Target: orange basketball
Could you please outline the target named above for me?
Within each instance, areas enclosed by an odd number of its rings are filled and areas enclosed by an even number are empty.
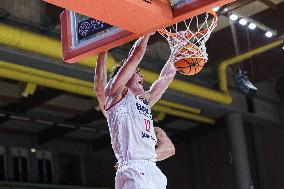
[[[203,68],[205,63],[205,59],[203,58],[198,58],[192,57],[194,58],[187,58],[181,59],[175,62],[174,64],[177,69],[178,70],[182,73],[180,74],[186,75],[188,76],[197,74]],[[177,57],[182,56],[181,54],[185,53],[186,54],[194,54],[198,55],[199,51],[198,47],[197,47],[193,44],[189,44],[184,47],[184,48],[180,50],[180,55],[177,55]],[[188,50],[189,49],[191,50]]]
[[[182,73],[180,74],[186,75],[188,76],[197,74],[203,68],[205,63],[205,59],[203,58],[185,58],[187,59],[182,59],[175,62],[174,64],[177,69],[178,70]]]

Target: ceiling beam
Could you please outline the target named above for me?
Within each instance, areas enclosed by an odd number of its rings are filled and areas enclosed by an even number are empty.
[[[60,94],[60,91],[51,89],[47,90],[37,90],[34,95],[20,98],[18,102],[13,102],[1,108],[1,111],[16,113],[25,113],[38,106],[39,106],[56,97]],[[5,117],[5,118],[0,119],[0,125],[9,120],[9,117]]]
[[[221,7],[221,11],[218,11],[222,13],[220,14],[226,14],[227,16],[227,12],[230,12],[245,6],[250,3],[256,0],[244,0],[240,1],[236,1],[232,3],[228,4],[225,5]],[[226,11],[223,10],[226,9]]]
[[[50,141],[64,136],[76,130],[78,128],[62,128],[50,126],[50,127],[45,129],[37,134],[37,140],[38,144],[41,144],[46,143]],[[73,123],[84,124],[88,124],[94,121],[104,119],[104,116],[102,112],[100,111],[98,111],[93,108],[92,108],[89,110],[84,114],[75,116],[68,119],[64,120],[64,122]]]
[[[99,129],[94,129],[87,127],[85,127],[82,125],[74,123],[60,122],[55,122],[51,120],[42,119],[37,117],[36,119],[35,117],[28,115],[26,115],[22,113],[14,113],[2,111],[0,109],[0,119],[14,120],[23,122],[27,122],[39,124],[46,126],[50,126],[48,128],[38,133],[36,133],[32,131],[27,131],[19,129],[15,129],[0,127],[0,131],[7,132],[13,131],[13,133],[23,134],[24,135],[28,134],[32,134],[36,136],[38,146],[49,141],[66,135],[66,134],[71,132],[77,129],[79,129],[83,131],[88,132],[104,133],[104,135],[109,132],[107,130]],[[89,143],[91,143],[91,140],[89,140]]]
[[[276,8],[277,10],[277,4],[276,4],[270,0],[260,0],[261,2],[265,4],[271,8],[275,10]]]
[[[59,106],[47,104],[42,104],[37,107],[40,108],[41,108],[45,110],[49,110],[62,113],[78,115],[82,115],[86,113],[84,112],[83,111],[70,108],[66,107]],[[12,97],[1,95],[0,96],[0,101],[12,103],[18,103],[19,101],[19,99]]]
[[[71,122],[73,122],[82,124],[86,124],[90,123],[94,121],[99,121],[97,120],[105,119],[105,118],[102,112],[97,110],[94,109],[96,108],[92,108],[87,111],[86,112],[85,114],[81,115],[75,116],[64,121]]]
[[[34,95],[27,97],[23,97],[19,99],[19,102],[9,104],[0,109],[6,111],[18,113],[25,113],[36,107],[41,105],[56,97],[60,94],[60,91],[51,89],[47,90],[37,90]]]

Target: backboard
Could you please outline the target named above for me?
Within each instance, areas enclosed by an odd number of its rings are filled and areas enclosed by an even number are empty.
[[[61,35],[63,60],[69,63],[74,63],[84,58],[105,50],[115,47],[127,42],[135,39],[139,37],[139,35],[130,32],[119,28],[98,20],[88,17],[79,14],[72,11],[65,10],[61,15]]]
[[[142,35],[150,33],[205,12],[210,9],[229,3],[234,0],[118,0],[107,0],[109,1],[101,0],[44,0],[48,2],[68,9],[61,14],[61,23],[63,58],[66,62],[73,63],[78,61],[85,57],[95,54],[101,51],[109,49],[135,39]]]

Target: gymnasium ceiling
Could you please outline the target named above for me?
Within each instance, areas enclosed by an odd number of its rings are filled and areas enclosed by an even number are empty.
[[[85,142],[93,144],[94,149],[99,149],[108,144],[106,121],[98,108],[93,105],[98,103],[94,98],[53,89],[47,87],[37,86],[34,94],[24,97],[23,92],[27,87],[27,83],[20,81],[0,78],[0,131],[35,136],[39,145],[55,139],[60,139]],[[277,35],[268,38],[264,36],[264,32],[258,29],[252,31],[241,25],[235,23],[236,35],[240,54],[262,46],[283,37],[284,31],[284,0],[263,0],[259,1],[247,0],[242,0],[223,7],[219,11],[219,22],[218,27],[207,43],[209,59],[204,72],[195,77],[178,76],[178,79],[216,89],[218,82],[215,70],[221,62],[231,57],[236,56],[231,29],[229,23],[228,12],[233,12],[239,15],[256,21],[276,31]],[[194,115],[200,115],[207,118],[221,122],[220,117],[240,105],[234,104],[230,106],[220,104],[193,97],[189,97],[174,90],[169,90],[163,99],[172,102],[187,105],[200,110],[202,114],[196,113],[191,116],[195,119],[187,119],[172,114],[170,115],[164,112],[179,111],[174,109],[154,112],[155,119],[160,120],[155,124],[166,129],[169,134],[177,138],[181,136],[206,133],[218,128],[217,123],[214,127],[206,121],[198,121]],[[85,80],[92,81],[94,70],[78,65],[63,67],[59,60],[1,45],[0,50],[0,59],[6,61],[41,69],[45,66],[44,70],[60,73],[71,76],[77,76]],[[241,62],[241,68],[249,72],[250,79],[255,84],[270,80],[276,80],[278,91],[284,91],[283,81],[284,69],[283,59],[284,53],[282,46],[278,46]],[[60,38],[59,15],[62,9],[51,5],[46,5],[46,15],[49,20],[43,25],[34,24],[13,16],[2,8],[0,12],[1,22],[56,38]],[[157,72],[161,69],[168,53],[161,53],[157,48],[168,50],[166,44],[160,36],[157,34],[151,38],[149,51],[142,65],[146,69]],[[131,43],[111,51],[112,55],[118,59],[126,58]],[[254,119],[259,122],[263,121],[253,115],[247,113],[247,119]],[[243,96],[237,92],[239,98]],[[168,106],[160,106],[166,108]]]

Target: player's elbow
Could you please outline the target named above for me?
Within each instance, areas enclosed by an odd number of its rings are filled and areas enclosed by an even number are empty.
[[[170,82],[174,79],[175,75],[175,72],[170,72],[168,73],[162,77],[164,79],[162,80],[168,83]]]
[[[176,155],[175,154],[175,149],[174,145],[171,145],[169,148],[169,152],[170,156]]]
[[[167,144],[167,151],[166,149],[168,156],[169,157],[170,157],[174,155],[175,155],[175,148],[173,144],[171,143],[172,144]]]
[[[169,81],[173,80],[174,76],[175,78],[176,73],[176,69],[170,69],[166,71],[167,72],[162,73],[162,76],[163,80]]]
[[[98,97],[104,97],[105,96],[105,92],[104,91],[101,87],[97,86],[95,86],[95,90],[97,98]]]
[[[97,94],[103,93],[102,92],[102,87],[98,84],[96,84],[94,88],[96,93]]]

